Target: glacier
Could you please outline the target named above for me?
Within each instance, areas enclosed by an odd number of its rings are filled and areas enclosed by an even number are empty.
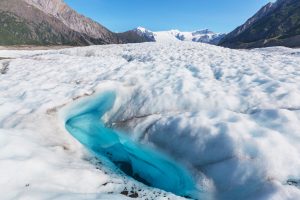
[[[115,103],[102,104],[105,108],[94,117],[91,125],[108,132],[128,144],[148,149],[163,158],[187,170],[192,177],[196,188],[201,189],[198,199],[265,199],[292,200],[300,198],[300,89],[300,50],[278,47],[248,50],[233,50],[201,43],[186,42],[182,43],[153,43],[95,46],[54,50],[23,51],[13,50],[0,50],[0,69],[5,69],[5,73],[0,73],[0,199],[160,199],[185,199],[185,194],[159,185],[147,184],[137,177],[129,176],[115,165],[105,156],[99,156],[79,137],[66,127],[66,122],[85,123],[80,118],[81,114],[85,114],[93,100],[99,98],[108,91],[113,91],[113,95],[105,96]],[[96,141],[96,152],[102,141]]]

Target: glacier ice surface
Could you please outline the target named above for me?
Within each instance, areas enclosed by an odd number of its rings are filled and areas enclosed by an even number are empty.
[[[9,62],[9,70],[4,74],[0,74],[0,173],[1,199],[41,199],[66,198],[77,199],[96,198],[102,196],[119,199],[122,193],[138,193],[138,199],[183,199],[170,193],[143,185],[129,177],[110,168],[104,163],[94,161],[94,155],[68,133],[60,113],[63,108],[86,96],[109,90],[115,91],[116,97],[113,107],[102,116],[102,122],[115,130],[125,133],[136,142],[149,146],[179,162],[192,173],[197,183],[206,192],[212,194],[215,199],[300,199],[300,191],[298,181],[300,177],[300,86],[300,64],[299,49],[291,49],[279,47],[253,50],[234,50],[203,44],[185,42],[169,44],[156,43],[97,46],[46,51],[16,51],[0,50],[0,57],[16,59],[0,60],[0,66],[5,62]]]

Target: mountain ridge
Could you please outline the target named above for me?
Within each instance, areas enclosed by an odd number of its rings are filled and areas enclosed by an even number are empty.
[[[68,27],[73,30],[77,32],[82,33],[94,38],[102,38],[107,41],[117,43],[117,41],[114,34],[106,28],[100,24],[85,16],[78,13],[67,5],[63,0],[23,0],[33,6],[58,19]]]
[[[218,45],[231,48],[254,48],[274,46],[300,47],[300,0],[279,0],[274,3],[270,3],[261,8],[259,11],[242,25],[238,27],[222,39]]]
[[[144,42],[144,38],[143,38],[137,34],[131,34],[131,35],[115,33],[93,20],[78,13],[67,5],[63,0],[0,0],[0,27],[2,27],[0,31],[0,45],[64,45],[79,46],[105,44],[115,44]]]
[[[89,40],[93,40],[86,35],[84,35],[72,30],[67,27],[57,19],[51,16],[48,16],[44,13],[38,9],[30,5],[23,1],[15,0],[0,0],[0,16],[1,14],[0,26],[3,27],[0,31],[0,44],[3,45],[28,45],[26,44],[41,45],[63,44],[70,45],[89,45]],[[100,40],[99,39],[99,43],[105,43],[104,41]]]

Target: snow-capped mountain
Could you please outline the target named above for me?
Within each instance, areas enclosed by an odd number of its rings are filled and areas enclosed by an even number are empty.
[[[162,31],[154,32],[147,29],[143,27],[139,27],[133,30],[133,31],[146,38],[150,41],[163,42],[169,42],[184,41],[197,42],[213,44],[217,44],[225,35],[220,33],[215,33],[207,29],[191,32],[184,32],[177,30]]]
[[[133,30],[133,32],[135,32],[139,35],[143,37],[149,41],[151,41],[155,42],[156,40],[155,35],[154,37],[154,32],[151,31],[143,27],[139,27]]]

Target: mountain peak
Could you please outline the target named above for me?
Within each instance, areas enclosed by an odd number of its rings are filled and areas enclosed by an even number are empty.
[[[277,46],[298,47],[300,46],[300,2],[299,0],[279,0],[273,3],[269,3],[260,9],[254,16],[249,19],[242,25],[230,33],[221,41],[220,45],[233,48],[253,48],[273,46]]]
[[[64,23],[65,25],[73,30],[83,34],[85,34],[94,38],[98,38],[100,37],[105,39],[103,40],[108,40],[110,44],[110,42],[116,43],[117,41],[109,30],[104,27],[98,23],[84,16],[79,14],[74,10],[67,5],[63,0],[23,0],[27,3],[41,10],[47,14],[52,16],[58,19]]]
[[[151,31],[143,27],[140,26],[135,29],[133,29],[144,33],[147,32],[151,32]]]
[[[64,2],[63,0],[23,0],[27,3],[43,11],[48,14],[50,14],[54,16],[58,16],[59,14],[60,11],[61,13],[64,9],[68,9],[68,7]]]
[[[208,29],[204,29],[202,30],[198,30],[193,32],[194,35],[201,34],[215,34],[215,32],[211,31]]]

